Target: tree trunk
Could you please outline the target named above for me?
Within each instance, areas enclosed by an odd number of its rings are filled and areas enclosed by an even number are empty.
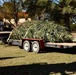
[[[67,13],[67,15],[66,13],[64,19],[65,25],[68,29],[70,31],[71,30],[70,27],[70,21],[69,17],[70,19],[70,14]]]

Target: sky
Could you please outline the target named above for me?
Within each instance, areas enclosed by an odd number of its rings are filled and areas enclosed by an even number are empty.
[[[1,6],[3,2],[1,1],[3,0],[0,0],[0,4]]]
[[[53,0],[54,2],[58,4],[59,0]]]
[[[0,5],[4,4],[3,3],[3,1],[6,2],[9,0],[0,0]]]

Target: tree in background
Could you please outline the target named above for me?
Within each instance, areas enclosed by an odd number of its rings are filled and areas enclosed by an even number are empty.
[[[49,14],[50,20],[56,21],[56,22],[60,23],[60,20],[63,19],[64,21],[65,26],[70,30],[70,20],[76,13],[76,0],[25,0],[24,3],[24,7],[27,8],[27,12],[29,13],[30,17],[36,18],[34,17],[37,16],[39,20],[41,17],[42,16],[44,16],[43,20],[45,17],[46,13]]]
[[[76,0],[59,0],[58,4],[56,6],[58,7],[56,7],[59,12],[60,12],[62,17],[64,20],[65,25],[70,31],[70,20],[76,13]]]
[[[52,10],[51,6],[52,2],[51,0],[26,0],[26,2],[25,0],[23,4],[25,5],[23,5],[25,9],[26,8],[29,15],[32,19],[43,20],[45,20],[47,14],[48,15],[49,15],[50,18],[50,15],[48,13]]]
[[[3,12],[1,13],[5,16],[3,17],[10,20],[12,17],[14,19],[16,26],[18,23],[18,19],[19,21],[18,14],[22,9],[21,6],[21,0],[2,0],[3,2],[3,3],[0,7],[1,10],[0,11],[1,12]]]
[[[70,30],[70,19],[73,18],[74,15],[76,15],[76,0],[1,0],[4,1],[2,6],[0,8],[3,10],[0,10],[1,11],[3,11],[2,14],[3,12],[7,19],[7,13],[10,17],[10,14],[14,19],[17,26],[18,18],[18,13],[23,9],[27,10],[26,11],[29,15],[29,17],[32,17],[30,18],[35,19],[45,21],[45,19],[49,18],[49,20],[52,20],[58,22],[59,24],[61,20],[64,20],[64,23],[66,27]]]

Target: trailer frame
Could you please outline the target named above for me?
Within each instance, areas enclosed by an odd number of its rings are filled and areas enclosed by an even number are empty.
[[[45,47],[54,48],[59,48],[64,49],[69,48],[76,47],[76,43],[66,43],[68,42],[62,43],[56,43],[48,42],[44,42],[44,40],[42,39],[29,38],[26,38],[22,39],[22,46],[24,49],[25,50],[29,52],[32,48],[32,51],[36,53],[40,52],[40,50],[47,48]],[[28,41],[30,46],[30,49],[28,50],[25,49],[29,46],[28,45],[28,44],[23,42]],[[33,46],[34,46],[34,50],[33,51]],[[23,45],[26,44],[27,44],[27,45]],[[25,46],[27,47],[24,47]],[[38,46],[38,47],[37,48],[37,46]],[[33,45],[33,44],[34,44],[34,45]]]

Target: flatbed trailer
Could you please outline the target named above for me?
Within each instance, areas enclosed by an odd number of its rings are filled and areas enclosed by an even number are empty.
[[[40,52],[39,51],[48,47],[53,48],[59,48],[63,49],[68,48],[76,47],[76,43],[56,43],[48,42],[44,42],[44,40],[43,39],[39,39],[29,38],[24,38],[26,39],[22,39],[22,46],[24,50],[29,52],[31,50],[36,53]]]

